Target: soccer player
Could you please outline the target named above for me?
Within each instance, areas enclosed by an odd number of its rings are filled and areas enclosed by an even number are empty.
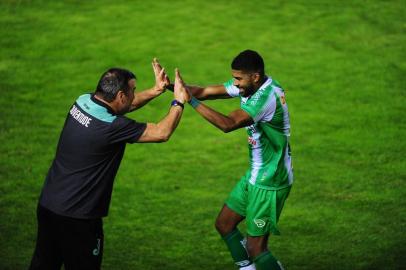
[[[241,269],[274,270],[283,269],[281,265],[268,249],[268,239],[270,234],[279,235],[277,223],[285,201],[289,194],[293,180],[293,174],[289,142],[290,128],[288,109],[284,91],[279,83],[264,73],[264,63],[262,58],[257,52],[250,50],[245,50],[235,57],[231,65],[233,78],[224,84],[205,87],[187,86],[188,91],[193,95],[189,101],[196,111],[212,124],[223,131],[228,132],[244,127],[247,131],[250,166],[246,173],[236,185],[230,194],[219,214],[215,223],[216,228],[221,235],[229,249],[236,265]],[[198,100],[227,98],[240,97],[240,108],[232,112],[227,116],[219,113]],[[236,226],[245,218],[247,229],[247,239],[243,236]]]
[[[169,82],[167,75],[155,58],[153,65],[156,82],[154,87],[139,93],[134,93],[136,86],[136,77],[131,71],[118,68],[109,69],[100,78],[95,93],[81,95],[72,106],[68,114],[59,139],[55,157],[50,168],[44,184],[37,209],[38,227],[37,241],[30,269],[60,269],[63,263],[66,270],[83,270],[100,269],[103,251],[103,233],[102,218],[107,216],[110,202],[114,179],[123,156],[126,143],[166,142],[176,128],[181,118],[185,101],[190,98],[176,69],[174,97],[167,115],[158,123],[139,123],[123,115],[128,112],[139,108],[162,93]]]

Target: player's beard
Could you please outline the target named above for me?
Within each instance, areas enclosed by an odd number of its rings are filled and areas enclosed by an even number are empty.
[[[240,92],[241,96],[246,97],[248,97],[255,93],[255,89],[253,85],[249,85],[249,86],[242,88],[240,88]],[[242,90],[244,91],[241,91]]]

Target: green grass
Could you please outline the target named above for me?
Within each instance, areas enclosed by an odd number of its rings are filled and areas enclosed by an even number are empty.
[[[109,67],[118,66],[132,69],[138,77],[138,90],[152,86],[153,79],[150,60],[157,55],[172,77],[175,66],[180,68],[187,83],[205,85],[224,82],[230,78],[230,61],[239,52],[247,48],[258,50],[265,59],[267,72],[279,81],[286,89],[291,117],[295,183],[280,221],[281,237],[270,237],[270,248],[288,269],[406,269],[406,210],[405,119],[406,45],[405,1],[192,1],[20,1],[3,0],[0,4],[0,236],[0,269],[27,269],[34,248],[36,233],[36,203],[47,171],[54,154],[59,134],[69,107],[79,94],[93,91],[101,73]],[[188,107],[178,129],[169,142],[164,144],[137,144],[128,146],[115,184],[109,217],[104,220],[105,236],[104,269],[234,269],[230,256],[213,226],[214,220],[228,193],[247,167],[246,134],[241,130],[225,135],[207,123]],[[172,97],[167,93],[129,116],[140,121],[158,122],[166,114]],[[207,102],[225,114],[238,107],[238,100]]]

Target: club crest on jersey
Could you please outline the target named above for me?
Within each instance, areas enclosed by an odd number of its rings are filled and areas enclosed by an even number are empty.
[[[284,95],[281,95],[280,98],[281,104],[284,105],[286,104],[286,100]]]

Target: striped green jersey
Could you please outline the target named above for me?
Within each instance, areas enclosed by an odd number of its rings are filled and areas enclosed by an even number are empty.
[[[274,80],[268,77],[266,81],[254,94],[249,97],[244,97],[240,96],[239,89],[233,85],[233,79],[223,84],[231,97],[240,97],[240,103],[241,109],[248,113],[255,123],[246,127],[248,138],[248,143],[250,163],[250,167],[247,172],[246,177],[250,183],[259,187],[272,190],[280,189],[289,186],[293,183],[293,173],[289,143],[290,127],[288,108],[286,103],[284,91],[280,85]]]

